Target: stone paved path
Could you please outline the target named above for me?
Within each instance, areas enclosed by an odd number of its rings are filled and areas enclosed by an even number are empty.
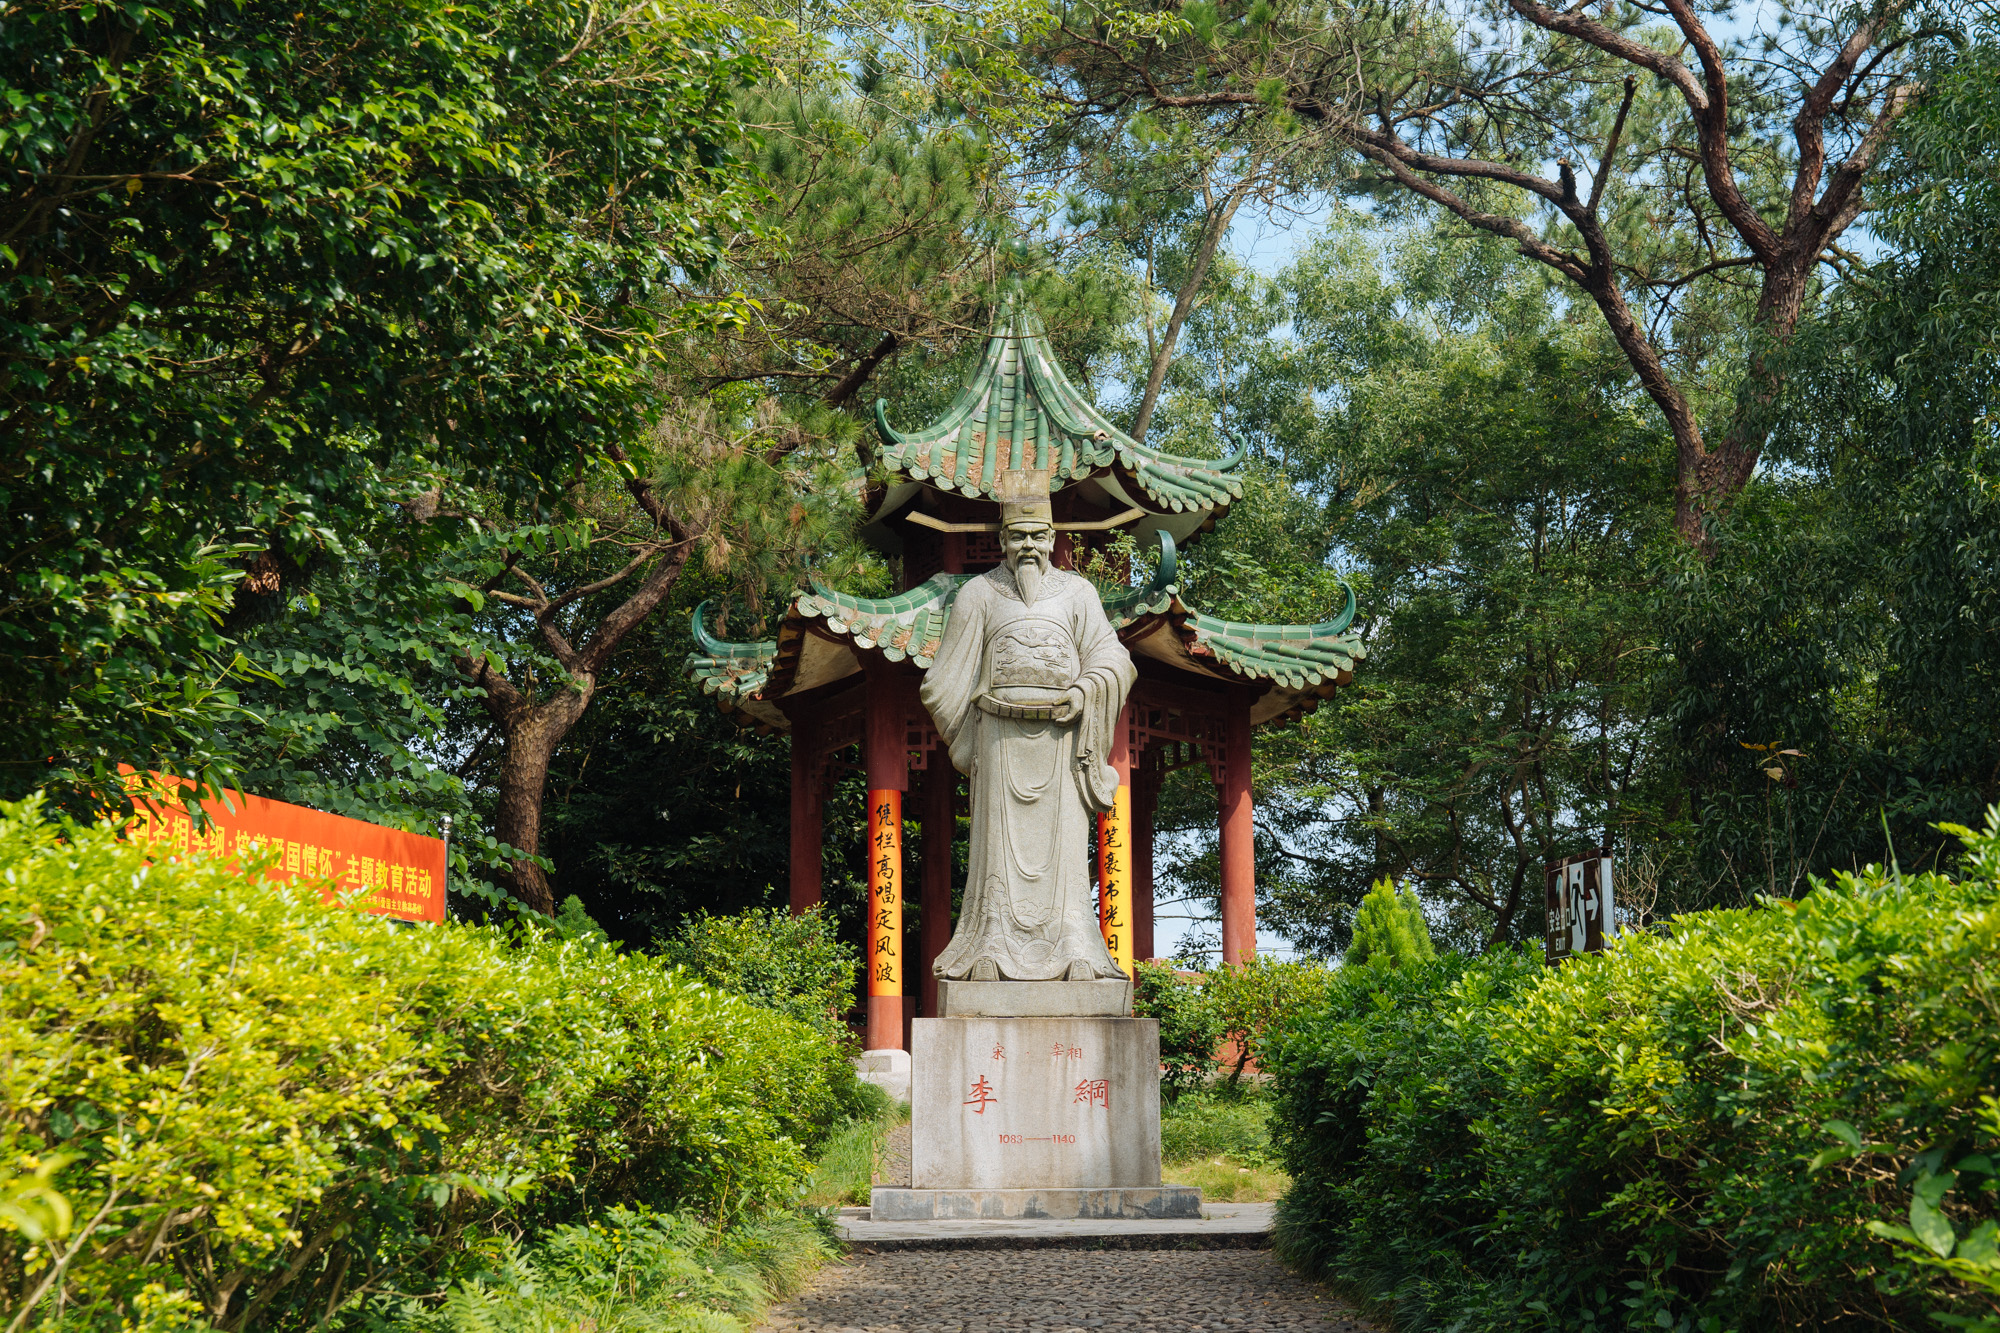
[[[774,1311],[766,1328],[794,1333],[1066,1333],[1081,1330],[1141,1330],[1145,1333],[1253,1333],[1258,1330],[1310,1330],[1314,1333],[1380,1333],[1346,1306],[1285,1271],[1266,1250],[1164,1251],[987,1250],[865,1253],[825,1269],[802,1296]]]

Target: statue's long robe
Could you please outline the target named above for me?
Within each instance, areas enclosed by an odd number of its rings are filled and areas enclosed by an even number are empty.
[[[971,834],[968,876],[956,932],[934,967],[939,977],[965,978],[980,958],[990,958],[1006,980],[1044,980],[1064,977],[1073,962],[1083,961],[1095,977],[1122,977],[1101,939],[1088,870],[1091,816],[1111,808],[1118,779],[1108,760],[1120,711],[1137,672],[1107,619],[1096,589],[1086,579],[1057,569],[1045,574],[1036,603],[1025,606],[1005,566],[962,584],[921,693],[957,769],[971,776]],[[1007,703],[1057,698],[1072,684],[1085,696],[1081,715],[1068,723],[1004,716]]]

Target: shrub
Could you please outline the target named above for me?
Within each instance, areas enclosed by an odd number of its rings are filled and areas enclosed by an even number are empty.
[[[1237,1085],[1249,1064],[1261,1062],[1261,1049],[1268,1032],[1291,1015],[1321,1001],[1334,974],[1318,963],[1284,962],[1260,955],[1243,964],[1219,966],[1204,975],[1203,994],[1215,1012],[1220,1035],[1236,1047],[1229,1082]]]
[[[729,1217],[795,1196],[814,1148],[856,1096],[845,1054],[809,1027],[599,943],[452,925],[419,929],[321,905],[312,888],[279,892],[207,860],[154,862],[109,830],[45,825],[32,805],[0,807],[0,1163],[30,1173],[60,1153],[75,1158],[52,1176],[75,1213],[66,1235],[46,1226],[39,1240],[0,1214],[0,1310],[10,1320],[32,1305],[84,1327],[202,1325],[228,1330],[313,1325],[359,1295],[447,1286],[499,1230],[520,1233],[622,1202]]]
[[[1352,943],[1343,958],[1344,966],[1402,967],[1433,959],[1436,953],[1423,912],[1414,892],[1406,887],[1398,889],[1388,877],[1378,880],[1362,900],[1355,919]]]
[[[678,936],[661,950],[664,961],[684,967],[697,978],[811,1025],[844,1041],[851,1037],[841,1018],[853,1006],[860,959],[853,949],[838,940],[833,920],[817,905],[796,916],[783,909],[754,909],[727,916],[696,915],[685,922]]]
[[[1221,1035],[1219,1017],[1201,985],[1180,976],[1170,965],[1140,961],[1134,964],[1134,1015],[1151,1018],[1159,1020],[1163,1096],[1170,1101],[1203,1084],[1216,1066],[1215,1051]]]
[[[1274,1133],[1296,1184],[1281,1210],[1280,1244],[1290,1259],[1393,1300],[1400,1324],[1478,1329],[1726,1329],[1927,1327],[1933,1312],[1964,1322],[1995,1318],[2000,1302],[1978,1283],[1997,1216],[1993,1166],[2000,1143],[2000,818],[1966,839],[1972,851],[1964,881],[1872,871],[1819,887],[1800,901],[1676,917],[1669,937],[1638,937],[1550,972],[1520,954],[1447,959],[1336,982],[1326,1004],[1280,1033],[1269,1058],[1281,1098]],[[1958,1263],[1963,1271],[1921,1263],[1903,1233]]]

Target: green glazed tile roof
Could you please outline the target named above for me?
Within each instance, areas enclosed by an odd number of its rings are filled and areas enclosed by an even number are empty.
[[[801,594],[794,605],[797,614],[821,619],[826,630],[851,636],[857,648],[879,650],[888,661],[912,660],[919,668],[928,668],[940,643],[952,604],[960,587],[969,576],[942,573],[894,597],[878,599],[860,598],[836,591],[814,580],[811,591]]]
[[[849,639],[854,649],[928,669],[939,644],[959,589],[969,576],[940,574],[910,590],[889,598],[859,598],[817,583],[797,597],[776,639],[733,644],[715,639],[705,627],[706,604],[695,611],[692,626],[698,649],[686,661],[687,673],[726,709],[748,700],[774,701],[787,693],[808,626]],[[1108,616],[1122,637],[1135,627],[1143,634],[1162,616],[1176,631],[1190,658],[1209,661],[1245,680],[1267,682],[1300,696],[1283,714],[1291,717],[1348,677],[1366,652],[1358,634],[1349,631],[1357,606],[1351,588],[1344,609],[1329,621],[1303,626],[1249,624],[1223,620],[1190,608],[1181,599],[1172,581],[1176,568],[1171,538],[1162,532],[1162,559],[1153,579],[1142,588],[1098,588]]]
[[[1001,307],[984,356],[970,382],[938,420],[920,429],[900,433],[888,424],[886,402],[878,400],[874,414],[882,445],[876,457],[887,470],[974,498],[995,499],[994,487],[1002,470],[1048,470],[1052,491],[1111,467],[1157,512],[1183,512],[1225,508],[1243,494],[1243,481],[1234,472],[1245,454],[1242,446],[1220,460],[1189,458],[1152,449],[1121,432],[1072,385],[1055,358],[1041,323],[1026,302],[1011,292]]]
[[[1318,624],[1301,626],[1245,624],[1223,620],[1192,609],[1185,610],[1185,630],[1191,637],[1188,650],[1194,655],[1208,655],[1246,678],[1271,681],[1295,689],[1305,689],[1331,682],[1352,671],[1356,661],[1367,655],[1358,635],[1347,633],[1356,612],[1355,595],[1350,587],[1345,608],[1334,618]]]
[[[696,608],[691,618],[691,630],[698,649],[686,659],[685,667],[691,679],[699,683],[706,694],[718,697],[726,705],[741,697],[756,697],[767,683],[777,656],[778,641],[770,640],[735,643],[716,639],[707,630],[705,621],[709,603],[704,602]]]

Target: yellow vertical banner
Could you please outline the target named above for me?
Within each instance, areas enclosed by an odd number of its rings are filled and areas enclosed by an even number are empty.
[[[903,992],[902,949],[902,839],[901,792],[893,789],[877,789],[869,792],[870,916],[867,993],[872,997],[900,997]]]
[[[1131,787],[1122,783],[1117,787],[1112,810],[1098,815],[1098,873],[1100,896],[1100,926],[1108,951],[1120,969],[1129,977],[1132,967],[1131,898]]]

